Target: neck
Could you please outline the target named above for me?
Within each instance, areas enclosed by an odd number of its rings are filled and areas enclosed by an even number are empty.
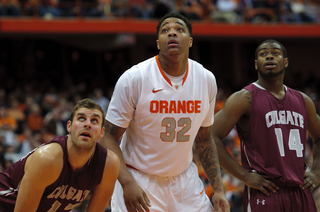
[[[179,76],[183,74],[184,74],[187,69],[188,59],[188,57],[172,56],[173,55],[167,56],[160,53],[159,54],[159,59],[160,65],[163,71],[172,76]]]
[[[279,80],[267,81],[259,79],[259,80],[256,81],[257,84],[264,88],[277,98],[281,100],[282,99],[284,98],[285,94],[285,86],[283,84],[283,80]]]
[[[85,149],[81,149],[75,146],[72,142],[70,136],[68,138],[67,148],[68,150],[68,160],[71,166],[74,171],[79,171],[92,159],[95,149],[96,148],[93,148],[89,150]]]

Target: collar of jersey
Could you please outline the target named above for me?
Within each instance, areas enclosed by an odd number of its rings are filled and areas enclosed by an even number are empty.
[[[159,56],[158,54],[155,58],[156,58],[156,61],[161,74],[168,83],[172,86],[173,86],[171,81],[166,75],[162,69],[160,65]],[[188,74],[189,64],[188,62],[187,67],[186,73],[183,79],[182,84],[183,85],[186,80]]]

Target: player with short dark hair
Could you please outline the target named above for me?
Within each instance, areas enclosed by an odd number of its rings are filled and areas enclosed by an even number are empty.
[[[191,35],[191,23],[184,17],[176,13],[165,15],[159,22],[157,28],[158,38],[156,42],[159,54],[132,67],[121,76],[116,84],[106,117],[107,123],[105,136],[100,142],[117,154],[121,160],[120,171],[111,204],[112,212],[123,211],[189,211],[206,212],[221,209],[225,212],[231,210],[223,191],[218,157],[215,145],[212,139],[210,128],[213,122],[214,114],[214,109],[217,91],[216,81],[214,75],[200,64],[188,58],[189,50],[193,43]],[[212,198],[213,207],[204,190],[204,186],[199,177],[197,166],[192,162],[193,156],[192,151],[194,143],[195,147],[211,185],[215,193]],[[118,145],[121,137],[121,149]]]
[[[283,45],[277,41],[269,39],[260,44],[257,48],[256,53],[255,68],[258,73],[258,80],[231,95],[225,103],[223,108],[215,116],[215,122],[212,128],[212,133],[218,149],[219,157],[222,168],[242,181],[246,184],[244,194],[244,211],[275,212],[293,211],[298,212],[317,212],[316,206],[311,191],[319,184],[320,176],[319,152],[320,148],[320,119],[316,112],[315,106],[312,100],[305,94],[290,88],[283,84],[285,71],[289,64],[287,54]],[[241,162],[242,166],[237,163],[228,152],[222,142],[235,125],[241,142]],[[313,141],[313,165],[310,172],[306,172],[305,154],[307,135],[307,131]]]

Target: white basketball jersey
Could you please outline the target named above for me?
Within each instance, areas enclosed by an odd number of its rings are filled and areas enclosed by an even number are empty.
[[[121,142],[121,148],[126,163],[146,173],[162,176],[174,176],[180,174],[188,168],[192,160],[192,147],[196,136],[200,126],[207,127],[213,125],[215,103],[217,90],[216,81],[213,74],[198,63],[190,59],[188,61],[188,68],[181,86],[177,88],[173,86],[170,80],[165,74],[161,68],[158,57],[156,56],[134,66],[123,74],[119,79],[115,87],[113,95],[107,112],[106,119],[113,124],[123,128],[127,128]]]

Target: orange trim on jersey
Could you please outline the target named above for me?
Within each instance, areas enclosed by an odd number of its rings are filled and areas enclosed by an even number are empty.
[[[184,85],[184,81],[185,82],[188,75],[189,63],[187,63],[187,68],[186,73],[183,79],[182,85]]]
[[[171,80],[168,78],[162,69],[160,63],[159,59],[159,55],[157,55],[156,58],[157,64],[160,71],[160,72],[166,81],[172,86]],[[185,75],[183,79],[182,86],[186,80],[186,79],[188,75],[189,64],[187,62],[187,70]]]

